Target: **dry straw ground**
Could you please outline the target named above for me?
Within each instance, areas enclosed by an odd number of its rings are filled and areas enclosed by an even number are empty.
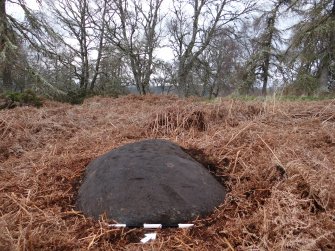
[[[335,250],[335,100],[312,102],[276,102],[272,100],[261,102],[247,102],[228,100],[212,103],[201,102],[195,99],[181,100],[174,97],[160,97],[154,96],[142,97],[129,96],[116,99],[94,97],[79,106],[49,102],[42,108],[21,107],[0,112],[0,250],[217,250]],[[173,229],[158,230],[158,240],[145,245],[138,243],[146,231],[139,229],[112,229],[107,227],[104,221],[94,222],[75,211],[74,204],[77,189],[85,167],[90,160],[116,147],[145,138],[162,138],[172,140],[187,149],[196,158],[204,163],[218,178],[226,183],[230,191],[224,203],[209,217],[195,220],[195,227],[187,230]]]

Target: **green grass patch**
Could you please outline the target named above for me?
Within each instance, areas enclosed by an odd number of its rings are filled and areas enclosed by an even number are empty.
[[[17,106],[24,106],[24,105],[37,107],[38,108],[42,106],[43,104],[42,100],[36,93],[29,89],[28,89],[23,92],[8,92],[0,96],[1,100],[2,100],[0,106],[1,109],[8,108],[13,108]]]

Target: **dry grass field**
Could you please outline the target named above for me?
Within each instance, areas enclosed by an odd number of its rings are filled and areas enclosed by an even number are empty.
[[[175,97],[163,96],[127,96],[115,99],[98,97],[87,99],[83,105],[72,105],[48,101],[42,108],[22,107],[0,111],[0,250],[221,250],[335,250],[335,100],[315,101],[251,101],[223,100],[211,103],[193,99],[182,100]],[[147,138],[163,138],[177,143],[187,150],[192,156],[201,162],[221,181],[225,183],[229,191],[224,203],[207,217],[194,220],[195,227],[188,229],[159,229],[156,241],[141,245],[140,240],[147,231],[142,229],[110,229],[104,220],[97,222],[85,217],[74,208],[76,193],[86,165],[94,158],[116,147]]]

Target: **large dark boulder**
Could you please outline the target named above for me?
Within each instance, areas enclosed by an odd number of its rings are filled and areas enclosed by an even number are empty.
[[[105,154],[92,161],[87,168],[84,180],[79,190],[77,205],[78,209],[88,216],[98,219],[100,214],[105,214],[109,219],[131,226],[140,226],[144,223],[159,223],[167,226],[171,226],[189,221],[199,215],[206,215],[223,202],[225,195],[225,189],[201,164],[197,162],[174,143],[164,140],[146,140],[135,143],[124,145]]]

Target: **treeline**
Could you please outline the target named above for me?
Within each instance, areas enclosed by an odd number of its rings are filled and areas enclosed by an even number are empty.
[[[308,1],[304,0],[240,1],[228,0],[37,0],[38,8],[33,8],[24,0],[0,0],[0,91],[22,91],[28,88],[34,89],[46,96],[67,99],[81,98],[89,94],[121,95],[136,87],[137,93],[146,94],[156,90],[163,93],[174,92],[182,96],[196,95],[214,97],[234,92],[240,94],[265,94],[274,91],[286,94],[309,95],[332,92],[335,88],[335,0]],[[16,14],[8,14],[8,6],[21,11]]]

